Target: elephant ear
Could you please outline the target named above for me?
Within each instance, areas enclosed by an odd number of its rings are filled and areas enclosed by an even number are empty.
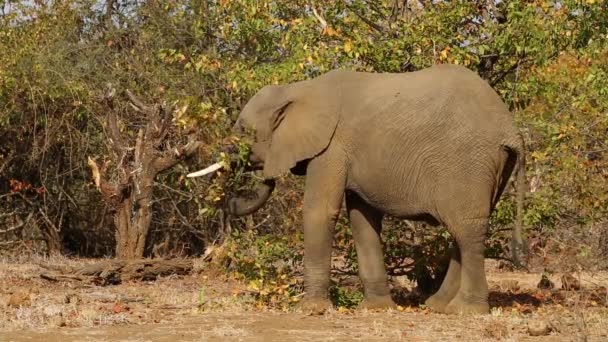
[[[328,147],[338,123],[339,110],[337,103],[337,96],[331,96],[332,89],[326,89],[318,84],[314,85],[311,81],[303,81],[285,86],[280,93],[280,98],[275,99],[278,104],[272,116],[270,125],[272,132],[270,136],[269,148],[264,165],[264,176],[268,178],[276,177],[294,167],[298,162],[312,158],[319,154]]]

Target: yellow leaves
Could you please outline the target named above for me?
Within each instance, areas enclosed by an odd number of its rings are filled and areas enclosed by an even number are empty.
[[[346,53],[350,53],[348,52],[352,51],[352,41],[348,40],[344,42],[343,49]]]
[[[530,156],[535,160],[539,162],[545,161],[547,158],[547,153],[544,151],[534,151],[530,153]]]
[[[249,282],[248,287],[248,288],[252,290],[259,291],[261,287],[262,283],[262,281],[260,280],[253,280]]]
[[[173,119],[174,121],[178,126],[185,127],[188,125],[189,121],[185,114],[189,106],[190,105],[186,104],[180,107],[179,107],[175,110],[173,114],[174,118]]]
[[[194,59],[185,64],[184,67],[187,70],[193,68],[196,72],[209,71],[213,71],[219,69],[222,65],[220,61],[215,59],[211,60],[205,55],[202,55],[197,58],[199,59]]]
[[[400,305],[397,305],[397,311],[409,313],[415,312],[416,310],[410,306],[404,307]]]
[[[352,309],[347,308],[342,306],[338,307],[337,311],[342,314],[349,314],[354,312],[354,310]]]
[[[322,29],[321,35],[330,36],[338,36],[338,32],[332,28],[328,26]]]
[[[448,58],[448,54],[450,50],[450,47],[447,47],[443,49],[440,53],[440,59],[442,60],[446,60]]]

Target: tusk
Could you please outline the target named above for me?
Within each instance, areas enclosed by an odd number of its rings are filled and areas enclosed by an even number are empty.
[[[202,176],[209,174],[218,170],[222,168],[223,167],[221,163],[216,163],[206,168],[199,171],[187,174],[187,177],[190,178]]]

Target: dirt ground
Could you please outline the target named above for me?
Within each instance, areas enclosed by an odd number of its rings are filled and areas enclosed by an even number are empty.
[[[50,282],[41,278],[40,262],[83,264],[91,261],[62,259],[54,260],[30,258],[26,260],[0,260],[0,341],[303,341],[485,341],[489,340],[538,341],[608,341],[608,272],[573,274],[581,283],[581,290],[563,290],[559,274],[548,276],[556,286],[552,289],[537,289],[541,274],[501,271],[488,263],[488,280],[491,287],[491,315],[461,317],[434,313],[420,305],[404,306],[396,310],[377,312],[337,309],[321,316],[309,316],[299,312],[274,310],[258,306],[244,284],[227,279],[218,273],[205,270],[205,265],[197,265],[197,272],[189,276],[164,278],[148,282],[136,282],[104,287],[70,282]],[[406,280],[398,282],[405,292],[413,290]]]

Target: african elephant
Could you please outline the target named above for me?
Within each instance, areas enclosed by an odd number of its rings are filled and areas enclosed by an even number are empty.
[[[395,306],[389,293],[380,236],[382,219],[385,214],[410,220],[421,220],[433,225],[444,224],[456,242],[447,273],[439,290],[426,301],[427,306],[441,313],[489,313],[488,289],[484,268],[484,241],[488,232],[489,218],[512,173],[516,172],[518,211],[513,245],[520,248],[523,198],[526,184],[523,140],[508,109],[493,89],[472,71],[456,65],[437,65],[422,70],[405,73],[374,73],[334,70],[312,79],[284,85],[266,85],[248,101],[240,114],[234,128],[237,134],[252,133],[252,168],[262,171],[266,181],[258,187],[258,199],[233,198],[230,210],[238,215],[249,214],[263,205],[274,188],[274,178],[288,171],[305,176],[303,218],[304,240],[304,281],[305,295],[300,305],[303,309],[322,312],[330,306],[328,295],[332,233],[344,198],[355,241],[361,280],[364,286],[363,308],[379,308]],[[208,170],[189,174],[193,176],[205,174]]]

